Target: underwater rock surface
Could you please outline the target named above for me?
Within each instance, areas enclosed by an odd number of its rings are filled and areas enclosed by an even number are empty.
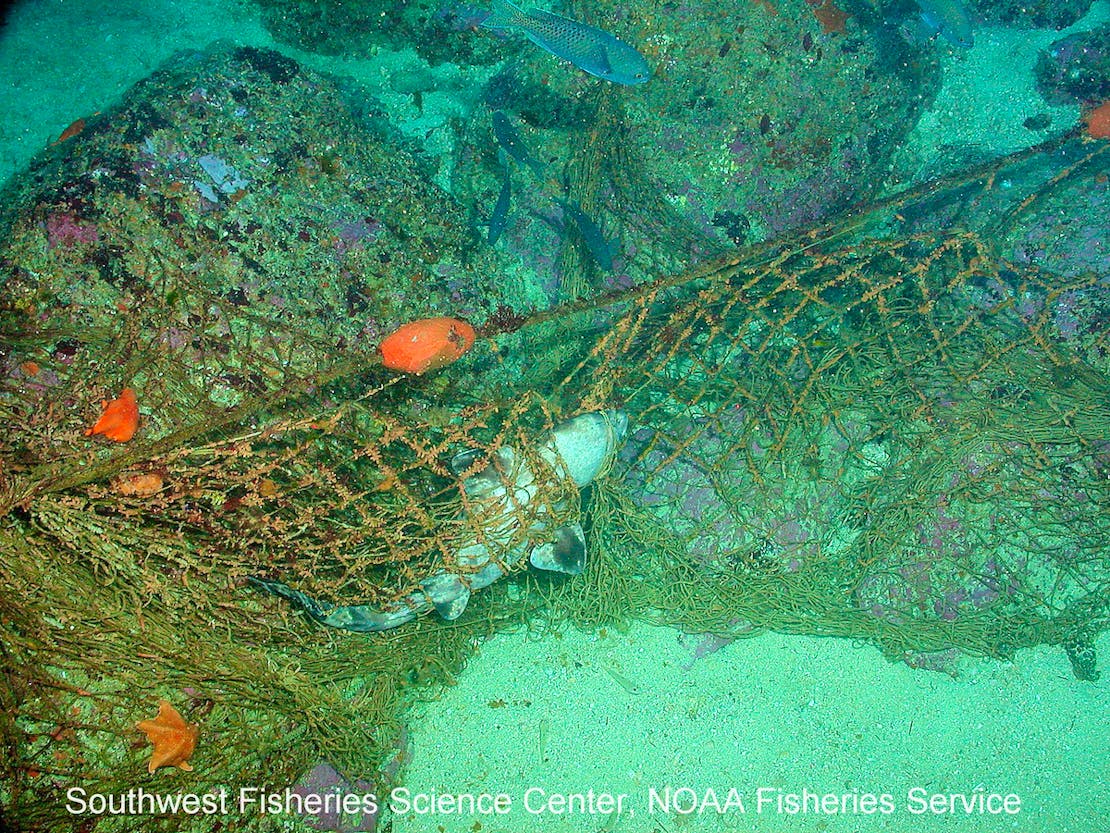
[[[436,147],[451,148],[438,175],[468,212],[469,224],[484,237],[492,224],[496,246],[517,258],[520,269],[540,282],[546,299],[624,287],[733,248],[794,232],[874,195],[886,175],[894,150],[932,99],[940,81],[937,44],[912,42],[898,28],[904,15],[881,13],[865,4],[783,0],[718,7],[710,2],[671,7],[654,0],[611,0],[555,10],[618,37],[642,54],[652,70],[651,80],[630,90],[595,78],[517,36],[500,38],[478,29],[484,9],[465,5],[394,7],[373,3],[349,12],[332,3],[305,6],[282,0],[261,3],[274,36],[301,48],[360,59],[376,50],[394,50],[400,65],[385,94],[410,94],[406,105],[390,99],[390,119],[404,131],[410,123],[440,124]],[[503,148],[492,120],[497,112],[540,166],[528,167],[498,157]],[[481,101],[468,118],[446,121],[432,92],[445,93],[451,84],[451,97]],[[564,209],[576,207],[584,222]]]
[[[332,81],[275,52],[217,44],[205,52],[182,53],[129,92],[117,108],[87,117],[37,158],[6,190],[0,222],[0,316],[12,343],[0,355],[0,395],[17,398],[26,412],[27,442],[45,453],[61,422],[86,420],[87,406],[134,386],[144,413],[143,436],[149,439],[237,405],[248,395],[273,393],[294,378],[309,381],[341,362],[370,356],[382,336],[404,320],[439,313],[483,319],[498,296],[496,267],[473,249],[474,239],[456,202],[430,183],[412,154],[365,128]],[[71,408],[54,415],[54,426],[34,424],[42,401],[56,401],[60,383],[71,386]]]
[[[1110,25],[1104,25],[1086,32],[1077,33],[1056,41],[1039,56],[1035,71],[1037,89],[1050,104],[1069,104],[1075,102],[1098,103],[1110,95]]]
[[[869,194],[880,181],[893,148],[912,126],[937,77],[931,62],[883,24],[832,6],[790,0],[773,4],[742,4],[738,7],[682,6],[668,20],[677,29],[700,28],[702,37],[683,39],[667,46],[659,84],[648,84],[646,96],[630,106],[632,153],[645,161],[648,175],[691,222],[731,243],[748,243],[748,236],[735,217],[749,221],[753,240],[773,237],[811,224]]]
[[[988,20],[996,20],[1006,24],[1015,26],[1048,27],[1063,29],[1075,23],[1087,14],[1093,4],[1093,0],[980,0],[972,5],[975,12]]]
[[[563,276],[584,268],[594,287],[617,288],[738,246],[780,236],[810,225],[871,195],[884,179],[893,151],[933,96],[940,77],[932,45],[911,45],[892,24],[859,4],[817,4],[803,0],[718,6],[702,3],[663,9],[651,0],[600,4],[587,22],[605,26],[644,53],[653,74],[648,82],[628,90],[598,82],[535,51],[519,51],[483,88],[488,111],[479,108],[460,147],[451,188],[488,218],[497,200],[505,169],[490,114],[502,111],[546,173],[539,178],[524,166],[513,166],[513,207],[499,245],[524,259],[538,252],[539,267]],[[561,203],[579,205],[615,253],[613,271],[597,251]]]

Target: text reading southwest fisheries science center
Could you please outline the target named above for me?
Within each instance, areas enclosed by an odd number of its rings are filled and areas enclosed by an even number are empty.
[[[861,816],[906,813],[912,815],[1016,815],[1022,811],[1021,798],[1016,793],[989,792],[979,786],[965,792],[937,792],[915,785],[900,793],[846,792],[834,793],[763,786],[753,789],[672,787],[650,788],[638,795],[600,791],[556,792],[533,785],[516,797],[505,792],[479,793],[422,792],[399,787],[382,796],[371,793],[269,791],[255,787],[199,793],[157,793],[138,788],[121,793],[92,793],[78,787],[67,790],[66,810],[73,815],[223,815],[235,812],[242,814],[280,815],[377,813],[383,806],[398,815],[482,816],[503,815],[515,812],[533,815],[561,815],[714,814],[748,814],[798,816],[846,815]]]

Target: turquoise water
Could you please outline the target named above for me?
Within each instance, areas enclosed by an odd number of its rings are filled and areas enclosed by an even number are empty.
[[[367,267],[366,249],[394,232],[393,218],[379,215],[373,186],[336,197],[345,169],[331,153],[355,123],[412,155],[412,166],[388,169],[420,180],[423,196],[449,219],[422,239],[406,228],[389,256],[411,255],[412,274],[432,275],[431,289],[398,290],[394,317],[455,313],[486,323],[503,303],[520,312],[636,285],[734,251],[803,231],[864,203],[1044,142],[1054,145],[1043,168],[1014,166],[965,205],[955,201],[877,220],[896,233],[935,233],[968,223],[985,235],[1028,192],[1093,149],[1067,137],[1096,102],[1037,87],[1037,57],[1059,39],[1110,21],[1110,3],[1101,2],[1065,31],[999,18],[1002,5],[969,4],[974,46],[931,33],[911,4],[785,2],[603,5],[554,9],[621,38],[651,66],[650,81],[636,76],[639,63],[622,51],[625,85],[607,82],[591,31],[557,28],[531,40],[479,31],[480,15],[465,7],[287,5],[265,8],[249,3],[20,3],[8,12],[0,40],[5,112],[0,124],[0,182],[19,177],[44,149],[54,161],[109,121],[126,93],[182,50],[206,50],[213,42],[278,51],[364,104],[351,120],[306,136],[279,122],[264,140],[305,164],[306,198],[287,209],[294,257],[346,273]],[[1059,645],[1023,649],[1001,660],[925,654],[892,663],[873,646],[840,639],[770,633],[733,641],[638,623],[626,631],[500,634],[483,642],[456,682],[409,712],[389,829],[396,831],[824,831],[1095,831],[1110,815],[1105,753],[1110,739],[1106,633],[1089,639],[1102,676],[1084,681]],[[170,171],[200,219],[257,202],[259,214],[280,203],[281,194],[258,194],[268,172],[287,164],[259,150],[267,124],[250,87],[243,97],[244,132],[205,154],[204,135],[172,142],[152,120],[124,143],[146,188]],[[1066,201],[992,243],[1008,261],[1104,288],[1110,272],[1105,223],[1105,161],[1095,161]],[[1103,297],[1070,291],[1057,297],[1016,296],[1052,324],[1057,346],[1106,348]],[[743,520],[767,542],[760,555],[788,570],[805,559],[814,516],[777,514],[770,496]],[[939,602],[920,602],[923,616],[949,621],[998,591],[987,553],[978,559],[989,581],[944,587]],[[99,232],[75,210],[42,217],[44,252],[96,244]],[[371,326],[335,324],[341,349],[372,346],[387,330],[385,313]],[[235,82],[220,78],[166,105],[176,113],[201,110]],[[1092,573],[1074,580],[1092,588],[1094,632],[1104,628],[1106,576]],[[881,465],[888,445],[870,435],[851,462],[861,470]],[[143,786],[154,792],[188,791],[187,772],[162,770]],[[921,542],[968,521],[943,504]],[[1069,540],[1089,534],[1078,511],[1053,544],[1066,562]],[[699,506],[665,517],[696,541]],[[648,475],[629,466],[638,502],[657,506]],[[289,65],[250,53],[278,85]],[[231,289],[246,297],[267,296],[259,278]],[[1074,501],[1105,506],[1105,482]],[[348,311],[363,312],[362,287],[344,296]],[[4,369],[17,381],[34,377],[21,360]],[[316,220],[333,233],[324,247],[313,237]],[[310,307],[311,280],[290,279]],[[677,468],[682,487],[694,487],[698,474]],[[279,812],[280,824],[304,826],[299,814]],[[998,462],[986,451],[966,471]],[[677,425],[697,422],[692,410],[674,416]],[[927,3],[941,16],[959,3]],[[1098,349],[1083,357],[1098,374]],[[36,261],[23,253],[21,280]],[[705,535],[732,540],[706,522]],[[972,301],[990,306],[989,286]],[[218,404],[235,405],[233,384]],[[1089,426],[1107,424],[1096,406]]]

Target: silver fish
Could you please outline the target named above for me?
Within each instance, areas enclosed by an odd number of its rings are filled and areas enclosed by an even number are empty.
[[[480,27],[495,30],[517,30],[543,49],[573,64],[588,73],[619,84],[632,85],[643,83],[649,80],[651,73],[646,61],[636,49],[603,30],[539,9],[522,10],[507,0],[494,0],[491,15],[481,22]]]
[[[521,537],[520,518],[543,484],[525,461],[511,447],[502,447],[494,453],[487,467],[463,480],[463,488],[482,521],[482,531],[456,552],[456,563],[467,568],[465,577],[442,569],[420,582],[420,589],[387,607],[378,609],[369,605],[331,606],[275,580],[251,578],[251,582],[302,607],[315,620],[327,626],[358,632],[382,631],[402,625],[433,609],[448,621],[463,614],[472,593],[493,583],[528,554],[531,564],[539,569],[577,575],[585,564],[585,538],[578,522],[550,530],[542,514],[534,517],[521,542],[509,549],[513,541]],[[592,482],[612,459],[627,430],[627,418],[622,411],[587,412],[556,426],[538,454],[560,478],[569,479],[580,489]],[[452,470],[461,475],[472,468],[482,452],[466,451],[453,458]]]

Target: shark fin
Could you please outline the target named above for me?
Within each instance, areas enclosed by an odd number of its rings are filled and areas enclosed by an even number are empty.
[[[458,575],[447,573],[440,573],[422,581],[422,589],[439,615],[444,619],[449,621],[457,618],[464,612],[470,597],[470,590]]]

